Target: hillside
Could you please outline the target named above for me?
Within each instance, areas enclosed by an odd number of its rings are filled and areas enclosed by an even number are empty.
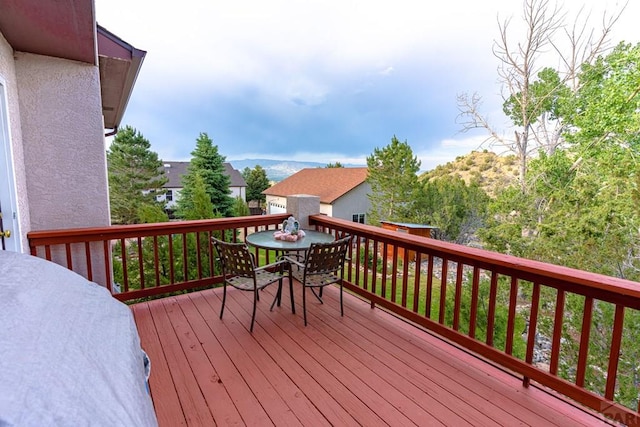
[[[495,196],[500,190],[508,186],[516,181],[518,176],[518,165],[515,155],[501,156],[485,150],[481,152],[473,151],[466,155],[457,157],[454,161],[438,166],[434,169],[419,176],[422,181],[444,176],[457,176],[463,179],[467,184],[473,180],[475,180],[479,183],[481,188],[491,196]]]

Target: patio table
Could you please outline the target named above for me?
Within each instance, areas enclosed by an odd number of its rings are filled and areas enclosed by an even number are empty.
[[[304,230],[305,236],[294,242],[275,239],[274,234],[275,230],[268,230],[254,233],[247,235],[245,240],[247,244],[255,247],[269,250],[273,250],[281,252],[290,252],[305,251],[309,249],[312,243],[328,243],[332,242],[336,239],[332,234],[311,230]]]

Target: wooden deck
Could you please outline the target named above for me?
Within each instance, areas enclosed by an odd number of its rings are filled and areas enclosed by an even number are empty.
[[[325,289],[324,306],[312,297],[308,299],[308,327],[303,326],[300,286],[296,286],[296,314],[291,313],[288,290],[283,291],[283,305],[269,312],[275,286],[262,292],[253,335],[249,331],[252,301],[249,293],[229,289],[224,318],[220,321],[221,289],[203,291],[132,305],[142,343],[152,362],[150,386],[160,426],[265,425],[405,426],[444,425],[537,425],[541,426],[602,425],[606,421],[534,386],[523,388],[521,380],[440,339],[358,299],[345,292],[345,316],[340,318],[337,288]]]

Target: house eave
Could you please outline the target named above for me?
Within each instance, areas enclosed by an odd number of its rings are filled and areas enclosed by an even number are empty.
[[[100,26],[96,24],[94,0],[86,0],[44,1],[40,0],[0,0],[0,32],[15,51],[71,60],[99,66],[104,127],[113,130],[120,125],[146,52],[135,48]]]

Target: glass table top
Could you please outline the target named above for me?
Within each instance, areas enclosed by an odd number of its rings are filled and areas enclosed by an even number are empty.
[[[282,251],[300,251],[309,249],[310,245],[313,243],[326,243],[333,242],[336,238],[332,235],[327,233],[310,230],[304,230],[306,236],[294,242],[290,241],[276,240],[274,236],[275,229],[248,234],[245,240],[248,245],[261,248]]]

